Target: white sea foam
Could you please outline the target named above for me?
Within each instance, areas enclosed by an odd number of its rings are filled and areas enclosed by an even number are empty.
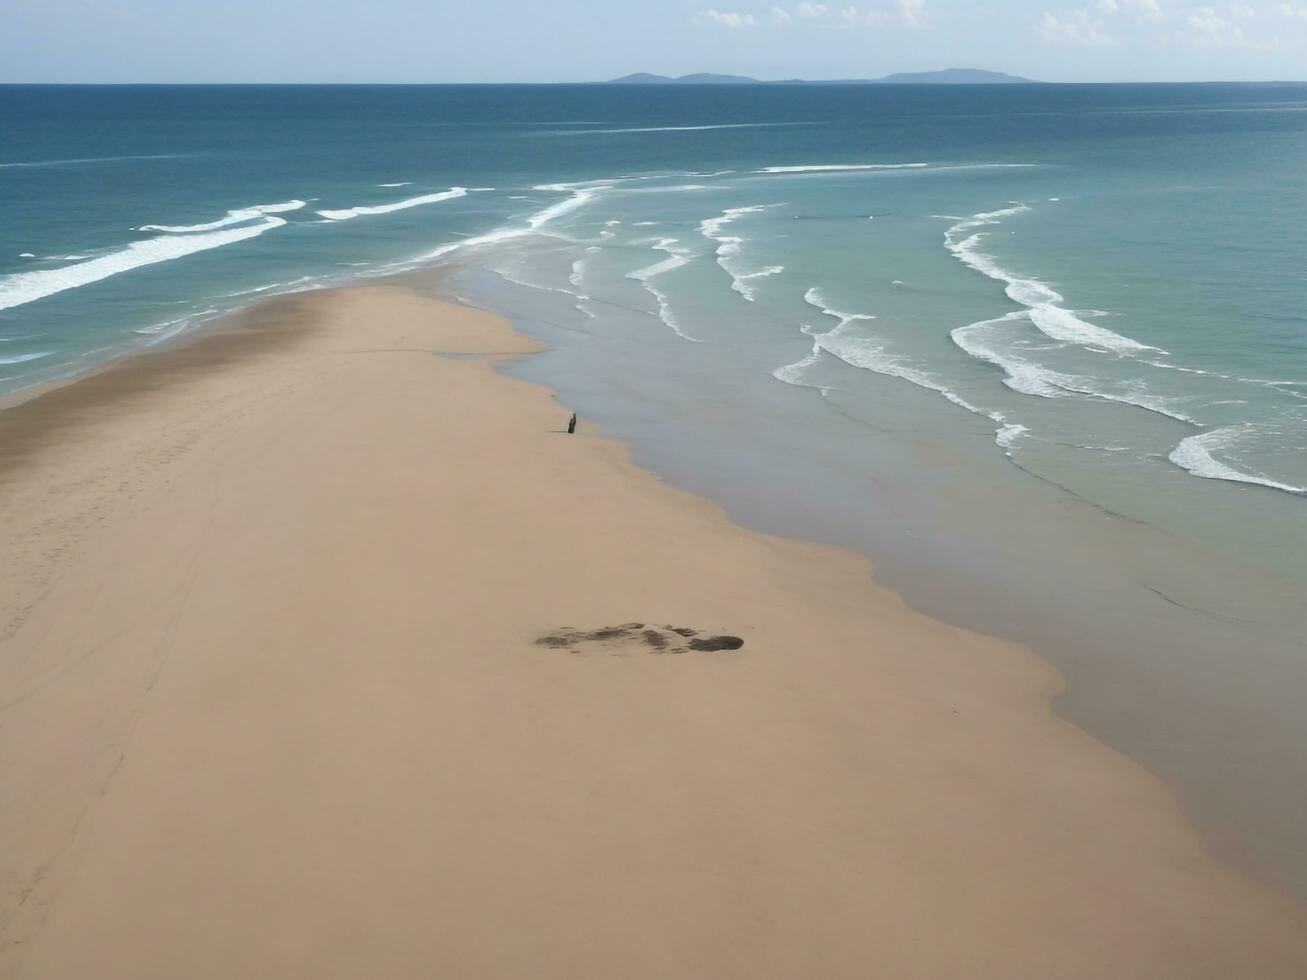
[[[823,314],[834,318],[839,321],[838,326],[843,326],[850,322],[861,320],[874,320],[875,316],[870,314],[852,313],[841,312],[829,306],[827,301],[817,287],[812,287],[805,291],[803,298],[805,302],[819,310]]]
[[[784,265],[772,265],[751,273],[743,273],[735,275],[731,287],[738,292],[747,300],[751,302],[755,300],[755,291],[751,283],[751,281],[776,275],[784,272]]]
[[[538,185],[532,189],[567,194],[567,198],[543,209],[527,217],[525,226],[506,225],[483,234],[443,244],[406,262],[387,267],[389,273],[425,264],[460,250],[494,246],[536,233],[551,234],[540,230],[546,225],[560,217],[588,204],[604,191],[621,181],[610,179]],[[612,232],[603,232],[600,237],[610,237]]]
[[[781,204],[767,204],[726,209],[717,217],[702,220],[699,225],[700,233],[717,243],[716,253],[718,265],[731,277],[733,289],[748,301],[753,302],[755,298],[755,289],[751,281],[784,272],[784,267],[779,265],[767,266],[757,270],[743,271],[736,258],[744,241],[741,237],[722,234],[723,228],[744,214],[757,213]]]
[[[885,170],[918,169],[927,168],[931,164],[924,162],[896,164],[831,164],[811,165],[777,166],[766,167],[753,172],[763,174],[788,174],[818,172],[866,171]]]
[[[196,321],[217,315],[221,312],[215,308],[210,308],[205,310],[188,314],[184,316],[149,326],[135,329],[134,333],[152,338],[152,343],[174,336]]]
[[[522,278],[521,276],[510,273],[499,267],[491,266],[492,271],[505,280],[519,286],[540,291],[558,293],[574,299],[582,298],[572,289],[559,286],[550,285]]]
[[[470,191],[466,187],[453,187],[446,191],[420,196],[389,204],[372,206],[361,206],[349,209],[333,210],[321,210],[317,212],[320,216],[333,221],[349,220],[364,215],[373,215],[389,213],[465,196]],[[473,190],[488,190],[488,188],[477,188]]]
[[[689,260],[684,254],[672,254],[666,259],[644,268],[628,273],[628,278],[644,282],[654,277],[674,270],[688,264]]]
[[[35,254],[30,252],[24,252],[19,254],[20,258],[32,259],[36,258]]]
[[[1247,379],[1253,382],[1272,389],[1300,400],[1307,400],[1307,393],[1293,390],[1298,387],[1307,387],[1307,382],[1285,381],[1273,381],[1254,379]]]
[[[1004,320],[1026,318],[1044,335],[1062,343],[1116,353],[1157,368],[1230,380],[1244,380],[1212,371],[1187,367],[1140,355],[1144,352],[1166,355],[1166,351],[1139,342],[1089,322],[1062,307],[1063,297],[1046,283],[1009,272],[978,248],[985,235],[979,229],[1030,209],[1015,201],[1011,207],[958,220],[945,234],[946,247],[963,263],[1004,284],[1006,295],[1029,309],[996,320],[984,321],[953,330],[953,341],[973,356],[992,362],[1006,371],[1005,383],[1017,391],[1049,398],[1069,393],[1130,405],[1192,425],[1200,424],[1194,417],[1176,407],[1176,400],[1155,393],[1144,379],[1112,382],[1099,378],[1067,375],[1047,368],[1021,355],[995,349],[985,338],[988,329]]]
[[[403,182],[382,183],[377,185],[378,187],[385,188],[397,188],[407,186],[411,186],[413,182],[407,181]]]
[[[677,185],[664,185],[630,188],[627,193],[644,195],[666,193],[677,193],[695,191],[711,190],[710,185],[698,184],[679,184]]]
[[[577,301],[576,308],[586,316],[593,319],[597,316],[586,303],[592,298],[584,291],[584,284],[586,257],[582,256],[573,261],[569,275],[569,281],[575,289]],[[600,251],[597,246],[587,247],[587,252]]]
[[[876,319],[872,314],[842,312],[831,307],[817,287],[811,287],[804,293],[805,302],[838,321],[835,327],[826,332],[813,334],[815,345],[851,366],[907,381],[915,385],[938,393],[954,404],[976,414],[994,417],[966,401],[939,379],[915,365],[906,356],[889,351],[879,339],[859,331],[856,325],[859,321],[870,321]]]
[[[17,168],[34,168],[52,166],[77,165],[138,160],[157,160],[182,158],[183,154],[155,154],[147,155],[111,156],[106,157],[61,159],[41,161],[29,161],[0,163],[0,169]]]
[[[521,237],[529,233],[529,229],[509,226],[496,229],[482,235],[470,236],[454,242],[446,243],[416,257],[411,264],[419,264],[434,260],[459,250],[494,245]]]
[[[582,208],[596,198],[600,193],[614,186],[614,181],[597,180],[580,182],[537,185],[532,189],[570,194],[567,198],[543,209],[528,218],[527,222],[530,228],[537,229],[567,214]]]
[[[1010,169],[1024,169],[1036,167],[1038,164],[1018,163],[995,163],[945,164],[925,162],[912,162],[910,163],[838,164],[822,164],[779,166],[770,166],[751,172],[755,174],[781,174],[798,175],[805,174],[869,172],[884,171],[912,171],[949,172],[975,170]]]
[[[1214,458],[1212,452],[1227,449],[1248,429],[1248,425],[1219,428],[1186,438],[1180,442],[1168,457],[1171,462],[1198,477],[1256,485],[1294,494],[1307,494],[1307,488],[1292,485],[1273,480],[1261,475],[1240,471]]]
[[[1028,318],[1029,311],[1018,311],[993,319],[978,322],[951,330],[951,338],[957,346],[972,357],[991,363],[1005,371],[1004,384],[1021,393],[1047,398],[1061,397],[1068,393],[1077,382],[1075,378],[1049,369],[1010,352],[1000,352],[987,337],[998,324]]]
[[[1189,424],[1199,424],[1195,419],[1172,406],[1166,399],[1148,390],[1143,382],[1131,382],[1114,389],[1092,379],[1057,371],[1008,350],[999,350],[991,335],[999,325],[1016,320],[1032,319],[1032,311],[1026,310],[956,328],[951,333],[951,338],[958,347],[973,357],[993,364],[1004,371],[1004,384],[1021,393],[1046,398],[1056,398],[1074,394],[1133,406]]]
[[[1006,450],[1011,450],[1018,439],[1029,432],[1028,428],[1021,424],[1004,422],[995,433],[995,441],[998,446]]]
[[[0,356],[0,365],[10,365],[24,363],[40,359],[50,356],[55,352],[51,351],[38,352],[7,356]]]
[[[822,348],[818,340],[814,339],[811,351],[798,361],[778,367],[772,371],[772,376],[778,380],[790,385],[800,387],[815,388],[824,393],[829,392],[829,387],[814,384],[806,380],[808,370],[819,362],[822,352]],[[810,332],[809,328],[805,327],[804,332]]]
[[[582,136],[612,134],[702,131],[753,128],[771,128],[814,125],[817,123],[806,121],[798,122],[771,122],[669,126],[547,131],[531,134],[541,136]]]
[[[289,212],[303,208],[307,202],[300,200],[293,200],[288,202],[266,205],[256,205],[244,208],[229,210],[224,217],[208,223],[186,226],[146,225],[140,226],[137,230],[145,232],[162,232],[172,234],[183,234],[203,232],[259,219],[265,215]]]
[[[1231,379],[1232,376],[1218,372],[1186,367],[1165,362],[1145,359],[1143,362],[1152,366],[1184,373],[1213,376],[1224,379]]]
[[[201,251],[221,247],[255,237],[286,224],[285,219],[266,214],[257,224],[191,235],[169,235],[135,242],[120,250],[88,261],[55,269],[12,274],[0,279],[0,310],[25,304],[147,265],[168,261]]]
[[[696,343],[702,343],[699,339],[685,333],[670,307],[668,295],[650,280],[646,280],[644,285],[655,298],[658,305],[658,318],[678,336],[685,340]]]
[[[954,404],[972,413],[989,417],[989,414],[968,402],[937,378],[913,364],[905,356],[888,351],[880,341],[866,334],[857,332],[853,326],[854,320],[850,317],[828,332],[815,335],[815,342],[823,349],[851,366],[907,381],[919,387],[937,392]]]
[[[772,373],[776,379],[791,385],[818,388],[824,395],[831,389],[806,381],[807,370],[818,362],[823,350],[851,366],[907,381],[917,386],[940,394],[953,404],[971,413],[985,417],[1000,425],[995,434],[995,443],[1008,454],[1017,440],[1028,433],[1027,426],[1011,422],[1001,413],[985,411],[964,399],[938,378],[911,363],[907,357],[889,352],[877,339],[857,332],[854,325],[859,321],[875,320],[873,315],[842,312],[831,308],[816,287],[807,290],[804,295],[805,301],[839,323],[830,331],[819,333],[809,326],[803,327],[803,332],[814,337],[813,351],[799,361],[776,368]]]
[[[318,282],[321,277],[306,275],[293,280],[272,283],[223,295],[221,298],[236,298],[249,295],[255,295],[276,290],[283,290],[287,292],[296,292],[305,291],[307,284]],[[370,265],[368,263],[345,263],[351,266],[357,267]]]
[[[1062,342],[1123,353],[1160,350],[1086,321],[1060,306],[1064,299],[1058,292],[1039,280],[1014,274],[1003,268],[990,256],[978,251],[986,233],[977,229],[1000,224],[1002,219],[1029,211],[1030,207],[1015,201],[1011,207],[980,213],[959,221],[945,232],[945,246],[963,263],[989,277],[1005,284],[1005,291],[1010,298],[1030,309],[1030,319],[1039,330],[1051,338]]]
[[[668,258],[644,268],[628,273],[626,277],[639,281],[657,302],[659,319],[675,333],[687,341],[702,342],[685,333],[670,307],[668,294],[653,281],[657,277],[689,264],[689,251],[683,248],[674,248],[678,240],[670,238],[659,238],[652,247],[668,254]]]

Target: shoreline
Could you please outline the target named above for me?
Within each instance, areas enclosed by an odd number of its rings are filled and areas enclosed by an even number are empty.
[[[632,448],[637,463],[683,489],[722,504],[732,521],[759,532],[847,548],[875,562],[875,580],[927,617],[1030,648],[1069,679],[1053,705],[1056,713],[1164,780],[1220,859],[1301,901],[1307,898],[1307,860],[1296,825],[1305,790],[1296,747],[1304,730],[1293,694],[1307,678],[1294,654],[1296,630],[1282,613],[1294,604],[1285,582],[1174,537],[1162,522],[1118,517],[992,453],[988,439],[956,439],[953,418],[911,386],[885,389],[885,397],[863,407],[863,425],[804,390],[755,389],[759,358],[717,356],[682,365],[677,351],[616,343],[577,342],[560,309],[511,285],[496,284],[478,266],[467,266],[445,282],[473,306],[496,311],[551,347],[549,354],[507,367],[511,376],[550,385]],[[1226,652],[1252,645],[1267,673]],[[697,407],[711,407],[713,425],[703,426]],[[972,519],[973,512],[988,516],[992,535]],[[809,426],[822,434],[818,441],[803,437]],[[1243,584],[1233,595],[1228,587],[1231,575]]]
[[[928,619],[871,579],[869,561],[849,551],[744,530],[719,507],[636,468],[629,449],[584,423],[575,439],[556,436],[568,413],[542,388],[501,374],[501,363],[542,349],[493,314],[435,301],[394,284],[270,299],[173,351],[152,350],[0,414],[0,491],[15,518],[2,531],[16,561],[6,578],[4,754],[15,761],[5,794],[1,976],[377,975],[574,976],[862,976],[871,962],[895,976],[1299,976],[1307,966],[1304,908],[1216,862],[1157,779],[1051,712],[1057,672],[1028,650]],[[694,652],[667,626],[742,637],[739,651]],[[641,631],[585,639],[560,629],[592,632],[639,620]]]

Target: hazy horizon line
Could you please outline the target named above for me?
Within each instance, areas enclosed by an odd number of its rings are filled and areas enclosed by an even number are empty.
[[[426,87],[449,86],[581,86],[614,84],[617,79],[593,79],[578,81],[392,81],[370,80],[338,81],[186,81],[162,80],[96,81],[0,80],[0,86],[101,87],[149,86],[236,87],[353,86]],[[1023,80],[999,84],[966,82],[889,82],[880,84],[931,87],[1003,88],[1025,85],[1060,86],[1083,85],[1307,85],[1307,79],[1280,78],[1254,79],[1111,80]],[[796,82],[831,85],[858,85],[881,80],[872,77],[831,79],[790,77],[773,79],[756,79],[751,76],[738,76],[748,78],[756,85],[791,85]],[[742,87],[741,84],[705,82],[681,84],[720,88]],[[621,87],[637,87],[642,84],[663,87],[658,83],[624,82]],[[722,72],[693,72],[688,74],[734,74]],[[917,72],[896,72],[895,74],[917,74]],[[674,78],[685,76],[664,76]]]

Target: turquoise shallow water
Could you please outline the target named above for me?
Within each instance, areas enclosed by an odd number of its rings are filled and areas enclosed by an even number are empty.
[[[573,245],[575,269],[549,269],[542,285],[616,295],[630,288],[607,280],[639,275],[667,327],[697,341],[758,321],[811,335],[807,359],[776,367],[785,382],[818,385],[834,360],[936,390],[960,408],[992,417],[1003,449],[1083,446],[1085,452],[1158,456],[1194,475],[1300,493],[1307,487],[1307,346],[1303,318],[1304,90],[1297,86],[1024,86],[1013,89],[705,89],[686,93],[598,86],[398,88],[5,88],[1,90],[0,385],[16,388],[186,328],[264,292],[316,286],[424,258],[444,244],[512,230]]]
[[[757,525],[863,548],[879,560],[879,575],[933,615],[1030,642],[1069,674],[1065,713],[1170,778],[1228,851],[1299,886],[1307,882],[1307,850],[1294,817],[1307,802],[1307,767],[1295,757],[1306,732],[1297,703],[1307,686],[1302,597],[1307,593],[1307,253],[1307,87],[1287,85],[649,88],[590,86],[0,88],[0,391],[22,389],[177,334],[262,297],[434,266],[451,268],[461,296],[512,314],[556,348],[521,368],[634,442],[644,461]]]

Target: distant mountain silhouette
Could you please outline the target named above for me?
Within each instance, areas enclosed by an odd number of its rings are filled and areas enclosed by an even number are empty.
[[[1030,83],[1030,79],[999,72],[962,68],[951,68],[946,70],[914,73],[897,73],[874,79],[808,80],[800,79],[788,79],[775,82],[767,82],[744,76],[707,73],[699,73],[675,77],[646,73],[637,73],[610,80],[610,84],[805,84],[813,85],[850,84],[995,84]]]
[[[756,84],[759,80],[743,76],[707,73],[698,73],[675,77],[644,73],[636,73],[610,80],[610,84]]]
[[[1033,80],[1004,73],[978,69],[958,68],[951,68],[946,70],[911,73],[897,73],[888,75],[872,81],[883,84],[996,84],[1029,83]]]

